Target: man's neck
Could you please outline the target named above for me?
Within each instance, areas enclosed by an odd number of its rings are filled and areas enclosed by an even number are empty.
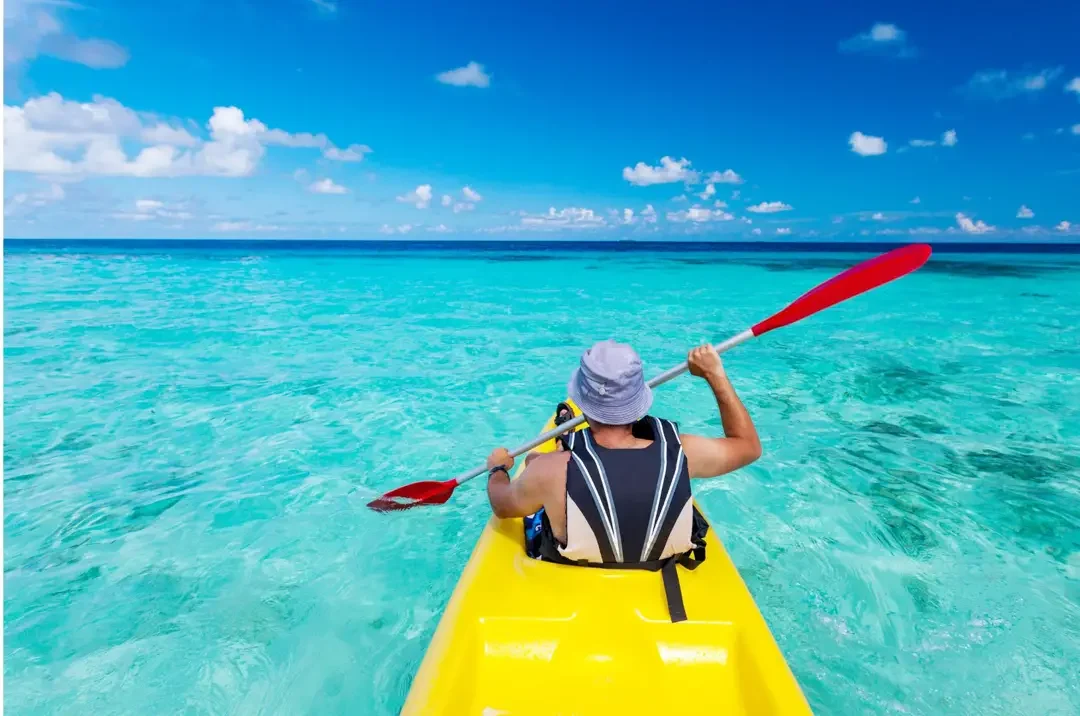
[[[600,426],[591,427],[592,433],[597,443],[604,447],[611,449],[618,449],[635,445],[638,441],[633,435],[632,430],[632,426],[627,425],[623,426],[610,426],[602,425]]]

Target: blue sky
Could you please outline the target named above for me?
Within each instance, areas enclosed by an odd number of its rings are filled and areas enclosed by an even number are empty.
[[[798,239],[1076,240],[1080,230],[1080,7],[1077,3],[935,3],[824,4],[554,3],[533,4],[358,3],[347,0],[230,0],[154,3],[107,0],[10,0],[5,3],[4,218],[5,236],[79,237],[484,238]]]

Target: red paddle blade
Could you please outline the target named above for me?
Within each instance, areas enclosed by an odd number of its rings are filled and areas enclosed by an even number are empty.
[[[924,265],[933,251],[928,244],[915,244],[896,249],[858,264],[809,291],[779,312],[753,326],[752,331],[755,336],[759,336],[771,330],[785,326],[912,272]]]
[[[458,484],[455,479],[443,481],[423,481],[410,484],[393,490],[374,500],[366,505],[371,509],[382,512],[408,509],[416,506],[425,505],[443,504],[450,498]]]

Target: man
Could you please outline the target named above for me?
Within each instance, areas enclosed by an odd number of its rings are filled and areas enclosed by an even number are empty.
[[[688,553],[695,548],[695,525],[689,479],[719,476],[754,462],[762,452],[754,425],[726,376],[719,356],[710,345],[694,348],[687,357],[691,374],[706,381],[716,398],[725,436],[713,438],[679,434],[674,423],[646,415],[653,401],[637,353],[628,345],[604,340],[585,352],[568,385],[568,393],[587,419],[589,428],[569,435],[563,451],[528,456],[524,473],[511,482],[508,474],[514,463],[505,448],[496,449],[488,458],[489,476],[488,493],[493,512],[500,518],[526,517],[537,513],[551,544],[539,550],[541,559],[595,563],[651,563]]]

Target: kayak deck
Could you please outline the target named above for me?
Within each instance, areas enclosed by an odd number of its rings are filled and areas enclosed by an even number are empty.
[[[696,571],[678,570],[689,620],[671,624],[660,573],[582,568],[538,561],[525,555],[522,520],[492,518],[485,528],[453,594],[412,685],[402,714],[511,714],[674,713],[677,708],[695,713],[756,714],[809,714],[810,709],[742,579],[711,527],[707,537],[707,559]],[[551,442],[540,450],[554,449]]]

